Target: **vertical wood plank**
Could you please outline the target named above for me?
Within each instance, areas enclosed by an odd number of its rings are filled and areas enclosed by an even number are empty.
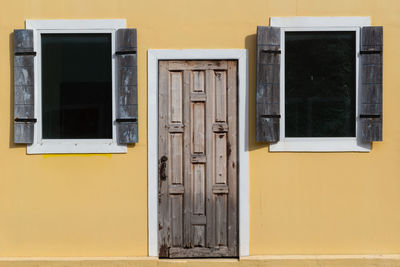
[[[192,209],[193,194],[192,183],[193,185],[192,176],[191,153],[191,133],[192,129],[189,128],[191,124],[190,108],[191,108],[190,98],[191,80],[191,70],[184,70],[184,76],[183,99],[183,105],[184,141],[184,157],[183,161],[184,167],[184,186],[185,190],[184,197],[184,222],[183,226],[184,236],[184,247],[188,248],[192,246],[192,233],[191,217],[193,212]]]
[[[237,138],[238,126],[237,122],[238,114],[237,108],[238,104],[237,66],[237,61],[229,61],[227,74],[228,76],[227,96],[228,102],[228,118],[227,122],[229,126],[227,146],[227,158],[228,186],[229,190],[228,199],[228,247],[237,253],[238,253],[238,191],[237,187],[238,179],[238,173]]]
[[[214,122],[215,114],[215,98],[213,97],[215,94],[215,75],[213,70],[206,70],[206,93],[207,97],[206,108],[206,218],[207,222],[206,229],[206,246],[212,248],[216,246],[215,233],[215,199],[214,195],[212,191],[212,187],[214,184],[214,157],[213,153],[214,149],[214,141],[212,129],[212,123]]]
[[[224,71],[216,71],[215,74],[215,91],[216,117],[216,121],[219,122],[225,122],[226,120],[226,72]]]
[[[227,171],[227,144],[226,146],[227,141],[226,134],[224,133],[217,133],[219,134],[215,134],[215,168],[216,174],[215,172],[216,182],[218,184],[224,184],[226,183]]]
[[[192,105],[192,122],[193,128],[192,126],[193,144],[193,153],[204,153],[204,145],[205,133],[204,135],[205,111],[204,113],[205,106],[204,102],[194,102]]]
[[[204,92],[205,78],[205,72],[203,71],[194,71],[192,72],[193,76],[193,91],[196,92]]]
[[[170,72],[170,84],[171,91],[170,106],[171,118],[171,122],[175,122],[180,123],[182,122],[182,110],[183,106],[182,97],[183,81],[182,72]]]
[[[205,247],[205,226],[203,225],[194,225],[193,228],[193,243],[194,247]]]
[[[227,209],[227,198],[226,194],[220,194],[216,195],[216,204],[215,208],[216,214],[215,213],[216,219],[216,235],[217,245],[224,246],[228,245],[227,244],[227,220],[228,216]]]
[[[167,127],[169,120],[168,116],[169,90],[169,75],[167,67],[169,62],[161,61],[159,63],[159,81],[158,104],[158,111],[159,109],[158,118],[158,154],[159,158],[165,157],[169,157],[168,144],[168,136]],[[163,180],[160,176],[161,169],[159,169],[158,185],[158,237],[159,257],[169,257],[169,249],[171,246],[171,221],[169,199],[168,188],[169,184],[168,182],[169,178]],[[167,158],[165,173],[169,173],[169,162]],[[160,159],[159,161],[159,168],[161,164]]]
[[[193,184],[194,198],[193,209],[193,213],[199,215],[204,215],[205,213],[205,168],[204,164],[193,164]]]
[[[181,195],[172,195],[170,196],[171,208],[171,214],[172,220],[171,218],[172,236],[172,246],[177,247],[182,247],[183,245],[183,209],[182,210],[183,205],[182,200],[183,196]]]
[[[178,133],[173,133],[175,134],[170,134],[170,147],[169,147],[171,162],[170,167],[171,165],[170,171],[171,183],[174,184],[182,184],[183,169],[183,138],[182,134]]]

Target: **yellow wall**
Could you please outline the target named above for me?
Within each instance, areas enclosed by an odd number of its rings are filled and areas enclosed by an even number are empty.
[[[250,92],[250,254],[335,254],[400,253],[400,124],[399,115],[400,83],[398,67],[400,60],[400,0],[245,0],[172,0],[168,1],[137,0],[0,0],[0,221],[0,257],[29,256],[147,256],[147,146],[146,134],[147,71],[146,54],[148,49],[177,48],[249,48]],[[257,25],[267,25],[270,16],[371,16],[372,25],[384,25],[384,143],[374,143],[371,153],[268,153],[267,146],[255,143],[255,34]],[[57,156],[27,155],[25,146],[13,146],[10,127],[12,115],[12,84],[10,35],[15,28],[24,28],[25,19],[98,19],[102,18],[126,18],[129,27],[138,28],[138,58],[140,142],[122,155],[63,155]]]

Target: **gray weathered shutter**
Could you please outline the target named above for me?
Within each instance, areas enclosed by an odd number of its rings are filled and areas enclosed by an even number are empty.
[[[34,58],[36,54],[34,51],[33,42],[33,30],[14,30],[14,143],[27,144],[33,143],[34,124],[36,120],[34,117]]]
[[[116,48],[118,80],[118,90],[117,113],[117,130],[118,142],[121,144],[138,143],[138,124],[137,81],[137,38],[136,29],[118,29],[116,33]]]
[[[360,50],[361,62],[361,67],[360,102],[360,123],[359,125],[361,137],[361,142],[382,141],[382,63],[383,41],[383,27],[363,27],[361,30],[361,46]]]
[[[280,129],[280,52],[280,28],[273,27],[257,26],[257,61],[256,84],[256,140],[259,142],[275,142],[279,141]]]

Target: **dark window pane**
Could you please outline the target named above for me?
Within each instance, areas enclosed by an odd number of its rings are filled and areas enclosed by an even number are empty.
[[[111,34],[42,34],[42,115],[43,123],[42,134],[44,139],[82,139],[97,138],[112,139],[112,78],[111,55]]]
[[[355,32],[285,32],[285,137],[355,137],[355,36]]]

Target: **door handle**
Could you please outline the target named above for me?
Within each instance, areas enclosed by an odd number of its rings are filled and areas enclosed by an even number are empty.
[[[165,171],[166,167],[166,163],[168,159],[168,157],[164,156],[162,156],[160,160],[160,165],[159,172],[161,181],[162,180],[166,180],[167,177]]]

